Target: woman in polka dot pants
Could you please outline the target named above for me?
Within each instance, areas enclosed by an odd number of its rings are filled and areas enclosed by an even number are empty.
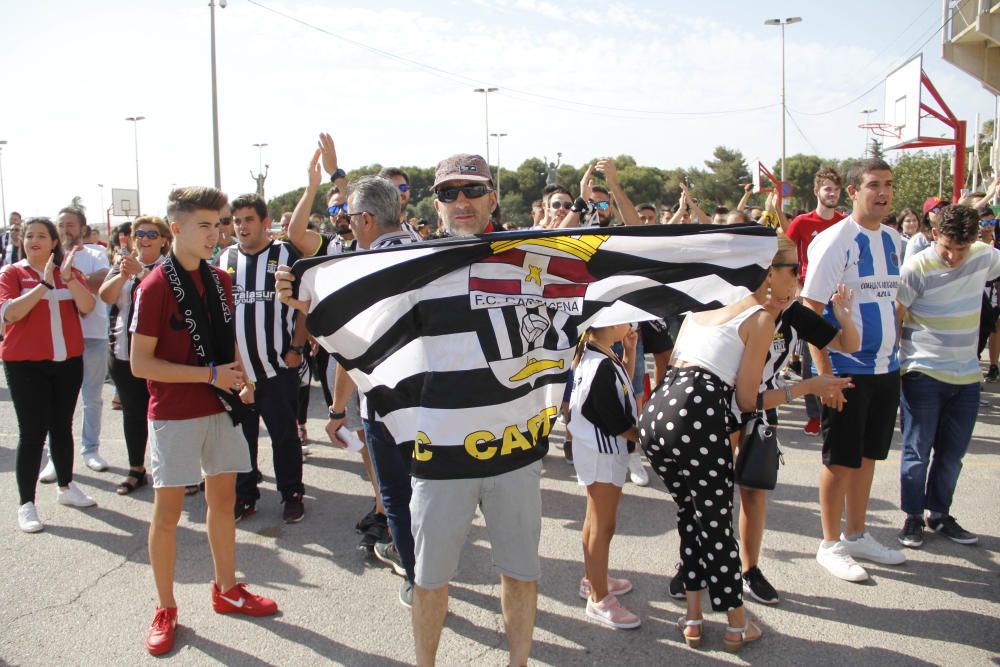
[[[674,345],[673,367],[643,409],[639,420],[640,444],[677,505],[681,568],[686,591],[687,613],[677,622],[689,646],[700,646],[702,621],[701,594],[707,588],[713,610],[727,612],[728,624],[723,642],[730,651],[739,650],[745,643],[761,638],[760,628],[747,620],[742,601],[742,579],[739,549],[733,527],[733,454],[728,435],[734,425],[730,408],[734,395],[740,410],[749,411],[755,408],[765,360],[774,334],[775,316],[761,306],[773,297],[791,300],[797,287],[797,279],[779,251],[758,290],[739,301],[716,310],[688,315]]]

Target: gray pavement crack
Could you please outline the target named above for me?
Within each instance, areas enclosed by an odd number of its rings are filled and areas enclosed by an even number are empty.
[[[11,619],[9,623],[13,624],[24,618],[40,613],[69,606],[75,603],[86,593],[98,585],[107,576],[118,570],[131,561],[132,557],[142,550],[146,548],[146,544],[142,544],[126,554],[119,563],[102,573],[92,582],[81,589],[67,601],[38,608],[21,614]]]

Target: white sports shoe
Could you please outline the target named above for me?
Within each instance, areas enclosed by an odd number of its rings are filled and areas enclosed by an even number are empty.
[[[34,502],[27,502],[20,507],[18,511],[18,523],[21,530],[27,533],[36,533],[42,531],[44,527],[38,517],[36,508]]]
[[[54,464],[50,458],[49,461],[39,474],[39,481],[43,483],[52,483],[56,481],[57,475]]]
[[[842,533],[839,540],[845,547],[848,553],[855,559],[861,559],[885,565],[899,565],[906,562],[906,557],[902,551],[887,547],[876,541],[869,533],[865,532],[861,537],[853,541],[848,541]]]
[[[109,466],[106,460],[97,453],[84,455],[85,464],[91,469],[98,472],[102,472],[107,470]]]
[[[643,465],[641,455],[637,452],[633,452],[629,457],[629,461],[628,465],[630,474],[630,478],[633,483],[639,486],[649,486],[649,480],[648,472]]]
[[[826,570],[836,577],[850,582],[860,582],[868,579],[868,572],[855,561],[844,545],[844,541],[839,541],[830,546],[825,548],[821,542],[815,558]]]
[[[82,508],[96,505],[96,501],[81,491],[75,483],[70,483],[66,490],[58,489],[57,494],[57,502],[63,505],[78,507]]]

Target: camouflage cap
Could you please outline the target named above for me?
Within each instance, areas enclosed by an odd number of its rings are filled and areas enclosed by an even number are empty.
[[[492,183],[492,177],[488,164],[480,155],[457,154],[443,160],[437,165],[433,187],[436,188],[441,184],[448,181],[468,181]]]

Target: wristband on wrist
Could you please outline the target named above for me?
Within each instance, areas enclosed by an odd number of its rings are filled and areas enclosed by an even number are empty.
[[[218,370],[214,363],[210,361],[208,365],[210,369],[210,377],[209,384],[214,385],[217,379],[218,375]]]
[[[331,406],[329,409],[329,418],[332,419],[337,420],[346,418],[346,411],[335,411]]]
[[[44,286],[49,290],[54,290],[54,285],[44,280],[39,280],[39,283]]]
[[[330,181],[331,183],[335,182],[339,179],[346,178],[347,174],[342,168],[337,168],[330,176]]]
[[[290,346],[289,351],[291,351],[295,352],[301,356],[303,355],[304,346],[300,345],[294,345]]]

